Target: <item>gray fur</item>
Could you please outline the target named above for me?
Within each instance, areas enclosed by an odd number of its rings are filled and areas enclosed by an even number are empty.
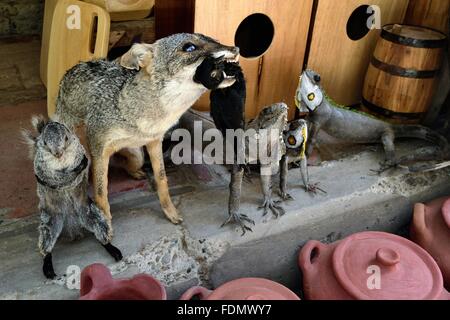
[[[34,171],[38,180],[37,187],[37,193],[39,200],[40,221],[38,246],[41,254],[45,256],[51,252],[59,237],[64,237],[70,240],[74,240],[82,237],[86,231],[92,232],[102,244],[107,244],[112,238],[112,229],[108,222],[100,211],[88,198],[87,194],[89,165],[81,166],[86,158],[86,153],[78,138],[65,125],[55,122],[47,122],[42,118],[34,117],[32,123],[37,132],[37,136],[30,132],[23,132],[29,145],[34,164]]]
[[[109,206],[107,202],[107,161],[112,153],[128,148],[147,147],[155,174],[158,192],[163,210],[168,218],[174,223],[180,223],[182,219],[168,196],[168,192],[160,144],[165,134],[207,89],[201,84],[194,81],[194,76],[197,68],[206,57],[231,60],[237,59],[239,48],[225,46],[212,39],[202,35],[182,33],[170,36],[159,40],[152,44],[136,44],[120,59],[120,63],[101,60],[80,63],[67,72],[61,82],[54,119],[72,127],[82,124],[86,126],[87,139],[93,162],[93,180],[95,192],[95,201],[109,219],[111,218]],[[190,51],[184,49],[190,44],[195,45],[196,50]],[[133,176],[141,176],[138,170]],[[232,85],[234,81],[228,81],[227,85]]]

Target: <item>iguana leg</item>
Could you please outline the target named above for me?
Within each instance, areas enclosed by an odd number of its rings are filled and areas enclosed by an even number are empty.
[[[317,146],[318,134],[321,128],[321,126],[320,125],[316,123],[312,123],[311,126],[311,128],[309,134],[309,141],[306,152],[306,155],[309,156],[312,154],[314,148]]]
[[[390,129],[389,129],[382,135],[381,140],[385,153],[385,161],[383,162],[378,170],[370,170],[378,174],[380,174],[388,170],[397,166],[396,158],[395,153],[395,143],[394,145],[395,136],[394,132]]]
[[[287,191],[287,184],[288,164],[288,156],[284,155],[281,160],[280,163],[280,191],[279,195],[283,201],[292,200],[293,200],[293,198]]]
[[[308,158],[304,157],[300,160],[300,169],[303,182],[304,185],[306,190],[309,191],[309,177],[307,165],[307,159]]]
[[[247,231],[252,231],[252,229],[245,224],[248,223],[255,225],[255,222],[248,217],[247,215],[239,214],[242,183],[243,178],[244,174],[244,168],[237,165],[233,165],[232,168],[230,185],[229,186],[230,191],[229,196],[229,208],[228,206],[229,214],[229,218],[222,224],[222,228],[223,227],[228,224],[235,223],[241,227],[243,236]]]
[[[273,215],[278,218],[280,216],[284,215],[285,211],[282,207],[278,205],[280,201],[277,202],[272,199],[272,176],[265,174],[261,174],[261,182],[264,199],[263,205],[258,208],[264,210],[263,216],[267,215],[270,208]],[[266,170],[262,166],[261,172],[268,172],[272,169],[268,168],[265,168]]]
[[[316,183],[310,184],[309,179],[308,167],[307,160],[306,156],[300,160],[300,169],[302,177],[303,182],[306,192],[310,193],[314,195],[319,191],[326,193],[325,191],[318,187],[319,183]]]
[[[395,146],[394,142],[395,138],[394,132],[392,130],[388,130],[382,135],[381,140],[382,143],[384,148],[385,154],[385,164],[389,166],[394,165],[396,160],[395,157]]]

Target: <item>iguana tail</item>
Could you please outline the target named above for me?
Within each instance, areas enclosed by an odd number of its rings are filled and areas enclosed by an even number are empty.
[[[399,167],[405,168],[409,170],[409,172],[429,172],[442,169],[450,166],[450,161],[443,161],[445,162],[437,163],[416,163],[409,165],[405,165],[399,164]]]
[[[393,127],[396,138],[414,138],[424,140],[429,142],[436,146],[438,146],[443,157],[448,157],[450,149],[447,139],[437,132],[427,127],[419,125],[395,125]]]
[[[405,156],[396,160],[399,167],[407,168],[411,172],[424,172],[438,170],[450,166],[450,161],[446,161],[438,163],[435,162],[450,159],[450,148],[447,139],[435,131],[426,127],[418,125],[398,125],[393,127],[396,138],[414,138],[424,140],[432,143],[435,147],[430,147],[420,148]]]

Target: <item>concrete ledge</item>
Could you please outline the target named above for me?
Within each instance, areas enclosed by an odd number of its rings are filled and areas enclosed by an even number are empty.
[[[328,194],[313,197],[305,193],[301,186],[300,172],[297,168],[290,171],[289,184],[294,201],[285,204],[287,214],[276,221],[271,217],[263,218],[257,208],[261,201],[261,196],[258,176],[243,186],[242,210],[257,222],[253,232],[241,238],[239,229],[230,227],[219,228],[227,216],[228,183],[229,175],[224,167],[217,166],[181,166],[173,173],[180,182],[172,191],[174,201],[184,217],[184,223],[180,226],[171,225],[164,217],[154,194],[150,192],[139,192],[127,193],[113,201],[112,206],[115,233],[114,244],[121,248],[125,256],[124,261],[114,264],[108,255],[92,237],[73,243],[58,243],[54,251],[55,272],[62,276],[69,265],[76,265],[82,268],[96,261],[109,265],[115,277],[127,277],[139,272],[148,272],[166,284],[170,298],[178,298],[187,287],[201,283],[207,286],[215,287],[229,280],[246,276],[264,277],[278,281],[296,290],[300,290],[300,275],[296,261],[299,248],[309,239],[314,239],[331,242],[358,231],[373,230],[400,232],[410,223],[413,203],[420,201],[427,201],[450,193],[450,171],[446,169],[424,174],[404,174],[400,172],[392,172],[381,177],[369,175],[371,169],[377,168],[382,156],[381,147],[374,151],[366,147],[357,147],[338,160],[325,162],[319,167],[310,167],[310,175],[313,182],[319,181]],[[25,220],[5,220],[0,226],[0,299],[68,299],[77,297],[79,292],[65,288],[67,279],[63,276],[54,281],[45,281],[41,269],[41,258],[37,251],[36,216]],[[401,143],[398,150],[403,153],[416,147],[416,143]]]

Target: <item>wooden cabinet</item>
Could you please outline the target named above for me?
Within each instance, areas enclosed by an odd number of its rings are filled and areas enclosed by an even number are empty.
[[[246,118],[254,118],[263,107],[273,103],[282,101],[290,105],[290,117],[295,114],[294,97],[305,56],[310,20],[313,4],[313,0],[245,0],[190,0],[186,1],[166,0],[156,0],[155,8],[156,28],[157,37],[161,37],[178,32],[197,32],[210,36],[227,45],[239,45],[241,52],[241,62],[247,81],[247,91]],[[194,106],[200,110],[209,110],[209,99],[206,95]]]
[[[371,58],[376,45],[380,30],[375,29],[370,31],[367,27],[367,19],[371,16],[367,12],[368,5],[377,5],[380,9],[381,26],[391,23],[402,23],[408,6],[408,0],[373,0],[369,1],[359,0],[347,0],[343,1],[327,0],[319,0],[314,23],[307,66],[321,74],[324,87],[328,95],[337,102],[344,105],[352,105],[359,104],[361,100],[361,94],[365,76]]]

